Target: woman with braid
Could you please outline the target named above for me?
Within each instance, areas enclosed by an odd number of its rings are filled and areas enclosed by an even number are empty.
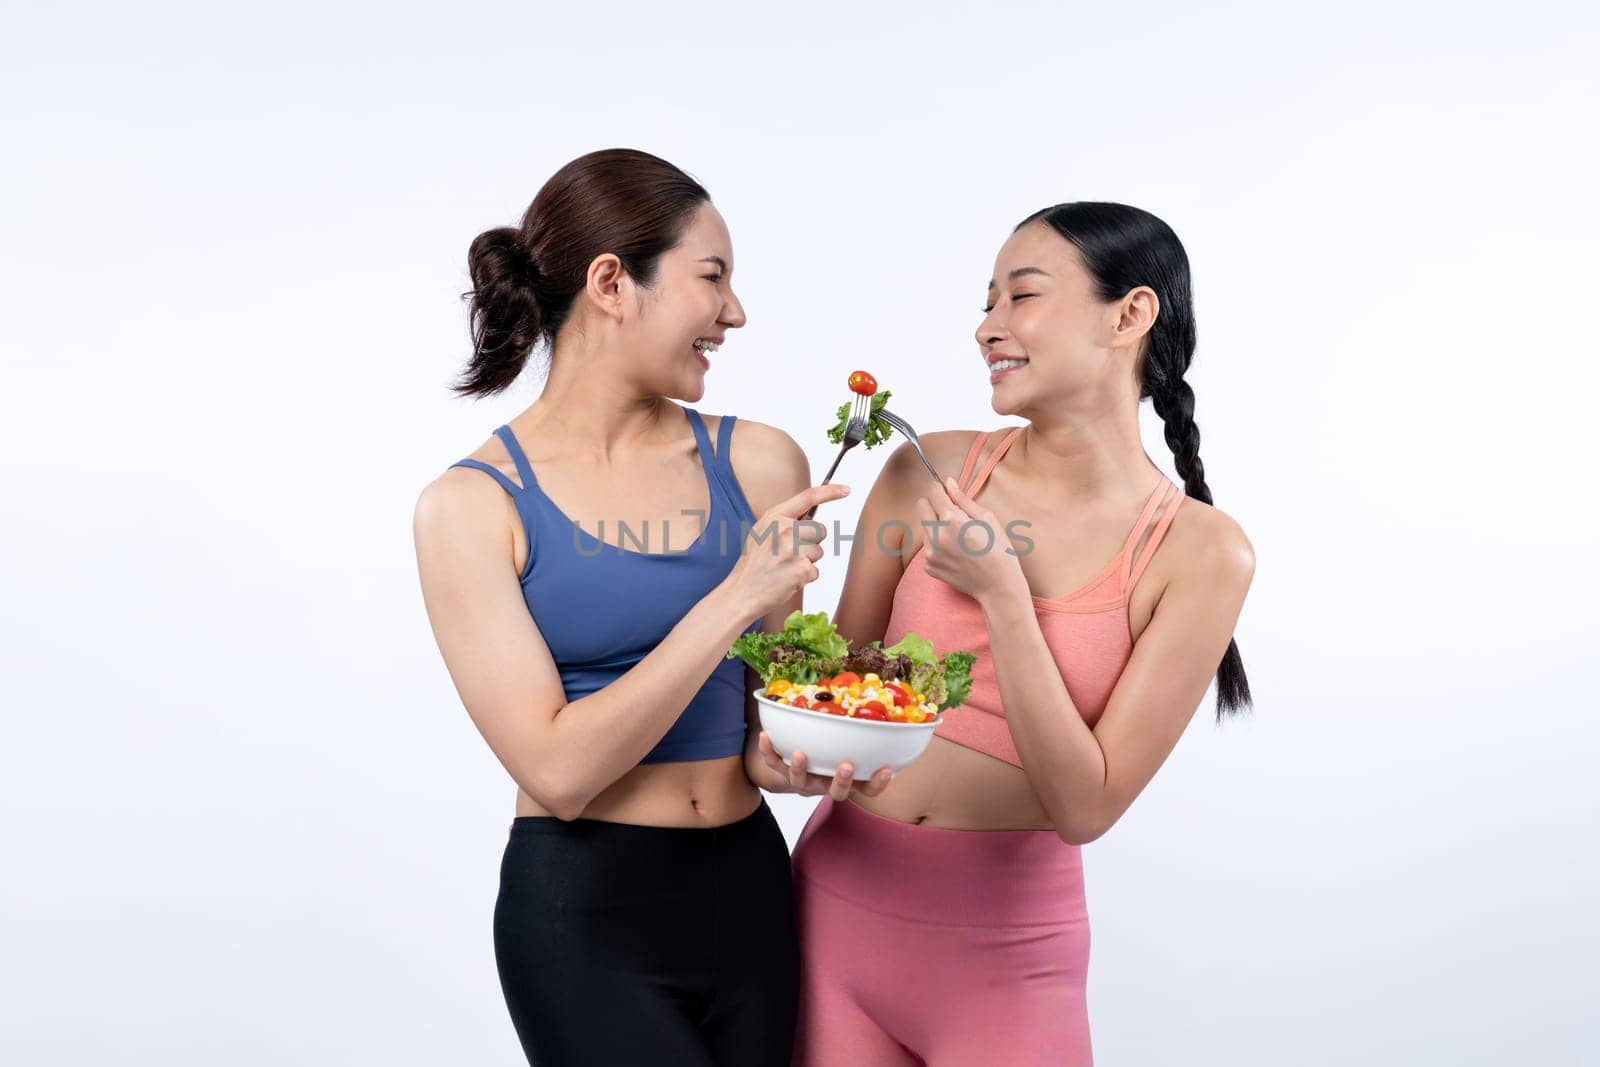
[[[934,466],[960,476],[935,484],[908,445],[893,454],[869,496],[835,621],[856,644],[894,644],[912,630],[940,649],[977,652],[971,697],[946,715],[926,753],[877,795],[822,800],[797,843],[793,860],[802,967],[797,1063],[1077,1065],[1092,1063],[1085,994],[1090,939],[1080,850],[1119,820],[1171,752],[1216,677],[1218,717],[1249,705],[1249,688],[1232,634],[1254,572],[1253,548],[1235,520],[1211,506],[1187,372],[1196,338],[1188,259],[1174,231],[1147,211],[1112,203],[1068,203],[1025,219],[1000,249],[976,337],[996,412],[1023,422],[996,432],[949,431],[922,438]],[[1139,433],[1139,402],[1148,396],[1162,419],[1183,487],[1173,485],[1145,452]],[[803,774],[801,754],[787,768],[763,734],[759,753],[774,773]]]

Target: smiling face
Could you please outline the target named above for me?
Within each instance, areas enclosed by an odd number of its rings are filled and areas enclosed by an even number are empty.
[[[1155,292],[1143,286],[1112,303],[1102,302],[1076,247],[1043,222],[1034,222],[1013,233],[1000,250],[986,298],[985,315],[975,334],[992,388],[991,404],[995,413],[1029,416],[1032,411],[1054,408],[1064,400],[1104,395],[1106,401],[1131,384],[1140,340],[1153,319]]]
[[[637,290],[637,312],[632,317],[628,347],[645,391],[693,402],[704,396],[704,378],[729,330],[745,325],[745,313],[730,284],[734,262],[729,233],[721,214],[708,202],[701,205],[676,246],[660,256],[654,285]]]

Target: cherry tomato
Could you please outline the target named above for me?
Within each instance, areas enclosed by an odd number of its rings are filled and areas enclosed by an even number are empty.
[[[888,715],[887,710],[881,702],[875,701],[869,701],[856,709],[855,717],[872,721],[888,721]]]
[[[893,695],[893,702],[898,707],[903,707],[913,702],[910,693],[900,686],[892,682],[886,683],[886,687]]]
[[[858,370],[849,375],[848,386],[853,392],[869,397],[875,395],[878,389],[878,384],[874,376],[865,371]]]
[[[832,701],[819,701],[815,704],[814,709],[832,715],[842,716],[846,715],[845,709],[837,703]]]
[[[842,672],[826,683],[833,688],[842,688],[862,682],[860,676],[852,672]]]
[[[811,707],[809,698],[802,694],[793,698],[792,702],[792,706],[803,709],[808,709]]]

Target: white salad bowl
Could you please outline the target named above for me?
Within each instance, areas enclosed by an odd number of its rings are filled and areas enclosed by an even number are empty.
[[[885,765],[897,771],[914,761],[927,747],[941,718],[920,723],[880,722],[792,707],[768,698],[760,688],[755,692],[761,725],[786,763],[797,749],[806,755],[809,773],[832,776],[841,762],[853,763],[853,780],[865,780]]]

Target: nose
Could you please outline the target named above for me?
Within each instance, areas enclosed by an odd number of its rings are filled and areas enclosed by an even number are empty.
[[[998,307],[988,313],[980,323],[975,333],[975,338],[980,347],[986,350],[1000,343],[1005,337],[1005,331],[999,321],[998,317]]]
[[[719,321],[730,328],[740,328],[746,324],[746,315],[741,302],[730,288],[728,298]]]

